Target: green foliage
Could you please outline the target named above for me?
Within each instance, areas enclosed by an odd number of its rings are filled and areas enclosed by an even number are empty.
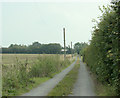
[[[32,53],[37,54],[45,54],[43,53],[50,54],[56,54],[61,53],[61,48],[60,44],[55,43],[45,44],[41,44],[38,42],[34,42],[33,44],[28,46],[24,45],[20,45],[14,44],[15,45],[11,44],[8,48],[2,48],[2,53],[31,53],[34,54]]]
[[[19,90],[23,88],[27,88],[30,86],[28,85],[33,85],[35,82],[34,78],[38,77],[40,78],[44,78],[46,77],[51,78],[54,72],[55,73],[60,71],[71,63],[70,62],[70,61],[66,59],[65,61],[60,59],[60,56],[58,55],[51,55],[49,56],[40,56],[35,63],[31,66],[28,65],[28,61],[27,60],[24,62],[20,62],[17,57],[16,59],[17,63],[16,65],[6,66],[3,64],[2,67],[2,87],[3,85],[2,90],[3,96],[12,96],[17,95],[18,91]]]
[[[30,73],[31,77],[51,77],[52,74],[59,71],[66,66],[70,64],[70,62],[66,57],[66,60],[65,61],[61,60],[60,61],[60,56],[56,55],[53,55],[51,59],[51,56],[46,56],[48,57],[44,56],[41,57],[41,55],[36,62],[32,67]]]
[[[119,96],[120,94],[120,45],[119,47],[120,41],[120,35],[118,22],[120,18],[117,17],[120,17],[120,14],[118,15],[117,11],[111,7],[108,6],[107,9],[104,5],[103,7],[103,10],[101,10],[103,13],[101,17],[99,17],[100,22],[94,27],[93,36],[92,34],[92,39],[89,46],[85,49],[84,50],[83,55],[84,53],[84,59],[87,64],[88,65],[89,65],[92,71],[97,74],[98,80],[105,84],[108,84],[114,87],[114,91],[116,91]],[[120,7],[120,3],[119,1],[119,5]]]
[[[8,67],[4,67],[4,65],[2,65],[3,67],[2,74],[3,72],[2,82],[3,80],[2,84],[3,88],[2,92],[3,90],[3,95],[8,95],[6,96],[10,95],[14,95],[16,93],[16,89],[19,89],[22,84],[22,87],[28,86],[27,85],[30,81],[29,75],[27,69],[26,71],[27,67],[27,61],[25,64],[18,61],[17,63],[17,67],[16,65],[12,65]]]
[[[84,49],[87,45],[87,43],[83,42],[85,43],[81,43],[77,42],[78,43],[75,43],[74,47],[75,51],[77,54],[81,54],[82,55],[83,48]]]

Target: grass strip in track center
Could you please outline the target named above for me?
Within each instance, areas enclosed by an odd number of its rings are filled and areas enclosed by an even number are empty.
[[[69,96],[67,95],[72,94],[72,90],[75,82],[76,82],[78,75],[80,64],[79,58],[78,57],[77,62],[72,70],[66,75],[62,81],[60,81],[58,85],[54,88],[53,89],[48,95],[49,96]]]

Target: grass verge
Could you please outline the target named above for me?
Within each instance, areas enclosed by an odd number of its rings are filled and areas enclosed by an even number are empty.
[[[79,59],[78,59],[76,64],[75,65],[75,66],[64,78],[52,91],[47,95],[50,96],[66,96],[73,93],[72,92],[73,87],[78,75],[78,71],[80,66]]]
[[[97,75],[91,72],[89,67],[86,68],[90,71],[91,74],[90,74],[94,82],[95,86],[96,95],[99,96],[116,96],[116,91],[115,93],[114,87],[110,86],[111,85],[101,83],[97,78]]]
[[[61,60],[59,56],[57,55],[53,55],[55,56],[50,57],[52,56],[43,56],[38,58],[38,62],[37,60],[36,63],[32,66],[30,68],[27,62],[27,60],[25,63],[17,61],[18,63],[16,65],[9,67],[7,67],[3,66],[3,74],[4,72],[2,81],[3,83],[3,88],[2,92],[3,96],[16,96],[21,95],[27,92],[36,87],[42,83],[53,77],[55,75],[60,72],[67,67],[73,62],[68,60],[70,59],[66,59],[65,61]]]
[[[69,66],[68,64],[66,67],[57,72],[50,75],[50,77],[41,77],[43,78],[37,77],[32,79],[32,81],[33,81],[35,82],[29,85],[27,86],[29,87],[19,89],[16,93],[17,96],[18,94],[18,96],[28,92],[32,89],[36,87],[44,82],[45,82],[50,79],[52,78],[57,74],[58,74],[63,70]],[[72,64],[74,61],[73,59]]]
[[[20,88],[16,93],[17,96],[18,94],[18,96],[28,92],[32,89],[37,87],[38,85],[42,84],[42,83],[47,81],[48,80],[52,78],[57,74],[61,72],[63,70],[69,66],[68,64],[66,67],[62,69],[57,72],[50,75],[50,77],[44,77],[40,78],[42,77],[37,77],[30,80],[35,81],[33,83],[24,88]],[[74,60],[70,63],[72,63],[76,60]]]
[[[28,92],[32,89],[36,87],[44,82],[45,82],[51,78],[47,77],[43,77],[41,78],[37,77],[32,79],[30,79],[34,82],[32,83],[26,87],[24,89],[21,85],[21,88],[16,91],[16,95],[19,95],[17,96],[24,94],[26,92]]]
[[[97,83],[99,84],[96,85],[96,92],[97,96],[116,96],[116,91],[115,93],[114,87],[110,86],[106,84]]]

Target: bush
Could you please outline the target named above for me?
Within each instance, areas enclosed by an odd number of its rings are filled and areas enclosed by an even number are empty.
[[[16,58],[17,63],[16,65],[12,65],[10,66],[6,65],[2,65],[2,92],[3,96],[12,96],[16,95],[16,91],[21,88],[25,88],[29,85],[31,85],[31,83],[36,83],[33,80],[34,77],[51,77],[52,74],[59,71],[64,68],[70,64],[70,62],[67,58],[65,61],[60,59],[60,56],[58,55],[50,55],[45,56],[42,56],[38,57],[37,61],[31,66],[30,67],[27,60],[27,58],[25,62],[21,62],[17,59]]]
[[[52,56],[53,57],[49,56],[45,56],[41,57],[41,55],[36,62],[32,67],[30,72],[29,72],[31,77],[50,77],[52,73],[58,72],[59,71],[63,68],[69,64],[70,64],[70,62],[67,58],[65,61],[61,60],[60,61],[60,56],[56,55]]]
[[[95,73],[97,74],[98,80],[105,84],[107,84],[113,86],[115,91],[116,91],[119,96],[120,94],[120,45],[119,47],[120,41],[120,34],[118,26],[118,22],[120,18],[117,17],[120,17],[117,12],[113,8],[109,7],[107,7],[107,8],[103,6],[104,11],[103,12],[102,10],[103,14],[100,18],[100,22],[94,28],[93,34],[92,36],[92,40],[90,41],[90,45],[85,49],[83,53],[84,55],[84,59],[88,66],[90,66],[91,70]],[[120,5],[120,2],[119,3]]]
[[[3,83],[2,81],[3,90],[2,88],[3,94],[4,95],[9,96],[10,95],[14,95],[17,89],[19,89],[22,85],[22,87],[27,86],[27,85],[30,81],[29,75],[27,69],[27,64],[26,66],[27,62],[25,63],[20,63],[18,60],[17,65],[13,65],[9,66],[2,65],[3,67],[2,66],[3,71],[2,69],[3,76],[2,74],[2,79]]]

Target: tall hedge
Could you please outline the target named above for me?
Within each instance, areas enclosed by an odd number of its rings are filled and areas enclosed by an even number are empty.
[[[92,41],[91,39],[90,44],[84,51],[84,59],[88,66],[90,66],[91,70],[95,73],[97,74],[97,79],[103,83],[108,84],[114,87],[114,90],[118,93],[116,94],[120,95],[120,26],[120,2],[112,2],[112,6],[108,6],[108,7],[103,6],[103,10],[101,9],[100,9],[102,12],[103,13],[101,17],[99,17],[99,21],[95,27],[94,25],[94,30],[92,36]]]

